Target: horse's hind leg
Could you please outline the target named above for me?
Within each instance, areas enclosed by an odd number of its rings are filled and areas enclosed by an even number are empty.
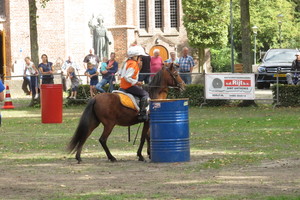
[[[96,127],[101,123],[97,122],[93,122],[95,123],[91,125],[93,126],[88,130],[88,132],[86,136],[79,144],[76,152],[76,156],[75,157],[78,162],[79,165],[82,162],[81,155],[82,148],[87,139],[91,134]]]
[[[117,160],[116,159],[114,156],[113,157],[108,147],[107,146],[107,140],[109,136],[112,131],[112,130],[115,125],[116,124],[106,124],[105,126],[104,124],[104,129],[102,134],[99,140],[99,141],[106,153],[108,159],[113,162]]]

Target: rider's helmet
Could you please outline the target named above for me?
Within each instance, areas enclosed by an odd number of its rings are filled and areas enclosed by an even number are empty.
[[[143,47],[136,45],[134,46],[130,46],[128,49],[127,54],[129,58],[136,56],[145,56],[147,55],[144,50]]]

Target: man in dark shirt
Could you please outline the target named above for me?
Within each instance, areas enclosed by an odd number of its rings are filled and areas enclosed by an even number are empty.
[[[291,69],[292,73],[287,73],[286,76],[287,81],[289,85],[294,85],[294,84],[293,80],[292,80],[295,75],[296,74],[296,76],[300,76],[300,53],[299,51],[295,56],[296,56],[296,59],[293,61]],[[297,84],[300,84],[299,80]],[[295,73],[295,72],[299,72],[299,73]]]
[[[141,58],[142,63],[142,67],[139,74],[138,81],[140,82],[144,81],[145,84],[148,84],[149,82],[150,74],[142,74],[145,73],[150,73],[150,68],[151,56],[147,54],[146,56],[142,56],[142,60]]]
[[[85,64],[85,69],[87,69],[87,63],[92,63],[94,68],[98,69],[98,68],[100,61],[98,56],[94,54],[94,50],[92,47],[89,51],[89,54],[85,57],[83,61]]]

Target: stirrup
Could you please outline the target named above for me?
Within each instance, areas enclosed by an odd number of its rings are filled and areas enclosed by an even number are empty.
[[[147,114],[139,114],[138,117],[138,121],[140,122],[144,122],[149,120],[147,119],[149,119]]]

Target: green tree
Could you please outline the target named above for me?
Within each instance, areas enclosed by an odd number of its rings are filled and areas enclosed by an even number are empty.
[[[217,0],[219,1],[211,0],[200,1],[198,0],[186,0],[182,2],[184,15],[183,19],[185,27],[187,31],[189,43],[194,48],[198,49],[199,57],[199,63],[200,71],[202,71],[204,62],[205,52],[205,48],[208,48],[220,46],[226,46],[227,42],[228,29],[227,28],[229,20],[229,5],[228,1],[224,0]]]
[[[231,72],[231,48],[229,47],[224,47],[222,48],[212,48],[211,51],[211,63],[213,70],[213,72]],[[236,58],[237,56],[236,52],[233,53],[235,53],[234,57]]]
[[[30,35],[30,39],[31,55],[32,61],[37,65],[39,62],[38,44],[38,40],[37,21],[37,8],[36,4],[37,4],[36,0],[28,0],[29,10],[29,17]],[[51,1],[49,0],[40,0],[39,2],[41,6],[41,7],[45,8],[47,2]]]
[[[36,4],[37,4],[36,0],[28,0],[29,10],[29,19],[30,35],[30,39],[31,57],[32,60],[37,66],[39,62],[38,40],[37,21],[38,16],[37,15],[37,8]],[[47,2],[51,1],[49,0],[40,0],[40,2],[39,2],[42,7],[45,8]],[[35,101],[33,97],[32,98],[32,99],[29,105],[29,106],[33,106],[37,103],[40,103],[36,101]]]
[[[261,50],[265,51],[271,48],[279,48],[279,29],[277,15],[282,14],[284,15],[282,26],[282,48],[295,48],[300,46],[299,42],[300,38],[299,28],[300,26],[297,9],[297,5],[295,2],[299,0],[263,0],[265,1],[257,0],[249,0],[249,7],[251,22],[250,27],[255,25],[259,28],[257,36],[257,48]],[[237,52],[239,52],[239,59],[241,60],[242,43],[240,39],[242,34],[241,30],[240,17],[240,8],[239,0],[234,0],[234,15],[235,21],[234,25],[235,47]],[[250,41],[253,42],[253,37]],[[254,47],[253,43],[251,47]]]

